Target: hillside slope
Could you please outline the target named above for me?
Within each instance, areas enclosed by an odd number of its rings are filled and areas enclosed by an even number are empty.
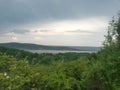
[[[0,43],[0,46],[10,47],[11,48],[22,49],[35,50],[70,50],[83,51],[96,51],[100,50],[100,47],[96,47],[84,46],[56,46],[42,45],[27,43],[14,43],[10,42],[12,43]]]

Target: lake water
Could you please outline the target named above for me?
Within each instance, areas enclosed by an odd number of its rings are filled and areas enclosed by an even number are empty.
[[[74,51],[62,50],[26,50],[31,52],[34,53],[51,53],[55,54],[60,53],[92,53],[97,51]]]

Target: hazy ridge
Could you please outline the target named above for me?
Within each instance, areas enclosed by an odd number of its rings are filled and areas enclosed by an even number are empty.
[[[8,43],[0,43],[0,46],[3,46],[13,48],[19,49],[30,50],[63,50],[76,51],[96,51],[100,50],[100,47],[85,46],[55,46],[45,45],[41,45],[29,43],[21,43],[12,42]]]

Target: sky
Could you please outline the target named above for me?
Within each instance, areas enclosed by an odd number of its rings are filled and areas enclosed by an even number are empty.
[[[120,0],[0,0],[0,43],[11,42],[32,43],[44,45],[52,45],[73,46],[101,46],[105,38],[104,35],[106,35],[106,33],[109,21],[113,18],[112,17],[116,15],[120,9]]]

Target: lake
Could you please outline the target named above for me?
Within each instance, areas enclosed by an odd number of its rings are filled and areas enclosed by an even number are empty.
[[[26,50],[33,53],[51,53],[55,54],[60,53],[93,53],[97,51],[77,51],[65,50]]]

